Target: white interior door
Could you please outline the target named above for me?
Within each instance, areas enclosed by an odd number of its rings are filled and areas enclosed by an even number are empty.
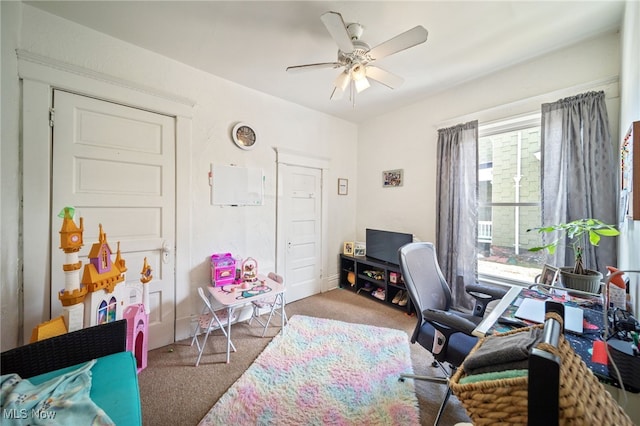
[[[57,297],[58,291],[64,288],[64,253],[59,248],[59,232],[62,221],[55,216],[66,206],[76,207],[76,224],[81,216],[84,220],[84,246],[78,255],[85,266],[91,245],[97,242],[100,223],[115,254],[119,241],[121,253],[128,269],[124,285],[129,288],[130,302],[142,302],[142,289],[139,278],[145,256],[153,270],[153,279],[149,284],[149,350],[174,342],[175,314],[175,256],[173,248],[175,244],[175,118],[61,91],[54,91],[54,108],[52,188],[52,264],[51,318],[61,315],[62,307]]]
[[[285,175],[283,181],[283,191],[286,215],[285,232],[285,272],[287,291],[287,301],[290,302],[319,293],[322,289],[321,272],[321,231],[322,205],[321,178],[322,174],[320,169],[287,165],[282,168]]]

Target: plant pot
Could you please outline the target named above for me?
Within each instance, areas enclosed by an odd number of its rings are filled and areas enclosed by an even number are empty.
[[[572,273],[573,267],[564,267],[560,269],[560,274],[562,278],[562,284],[567,288],[593,293],[599,293],[601,281],[604,276],[598,271],[586,269],[586,275]]]

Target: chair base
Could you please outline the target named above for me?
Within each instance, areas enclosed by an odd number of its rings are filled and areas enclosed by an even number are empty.
[[[411,374],[401,374],[399,380],[403,382],[405,378],[410,378],[416,380],[418,380],[447,385],[447,392],[444,399],[441,404],[434,422],[434,426],[438,426],[439,422],[446,407],[446,405],[452,393],[452,389],[448,386],[449,380],[448,378],[439,377],[423,376]]]
[[[447,386],[447,392],[439,408],[436,418],[434,422],[434,426],[438,425],[444,411],[447,403],[452,393],[452,391],[449,385],[450,375],[449,373],[440,362],[434,360],[434,366],[438,366],[447,377],[439,377],[429,376],[410,374],[401,374],[399,378],[400,381],[403,381],[408,378],[416,380],[426,381],[432,383],[443,384]],[[455,367],[451,366],[452,370],[455,371]]]

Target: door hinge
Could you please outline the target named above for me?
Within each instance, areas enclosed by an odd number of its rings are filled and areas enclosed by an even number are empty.
[[[50,108],[49,111],[49,123],[50,127],[54,127],[54,124],[55,112],[54,108]]]

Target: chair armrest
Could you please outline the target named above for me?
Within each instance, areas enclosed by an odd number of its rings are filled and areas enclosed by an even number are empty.
[[[504,297],[508,290],[502,287],[487,284],[473,283],[475,284],[470,284],[465,287],[465,291],[476,299],[473,315],[480,317],[484,316],[487,306],[491,301],[500,299]]]
[[[424,319],[428,321],[438,330],[447,336],[447,337],[454,333],[459,332],[469,335],[471,335],[477,324],[465,318],[450,312],[433,309],[425,309],[422,313]]]
[[[483,299],[491,298],[491,300],[495,300],[500,299],[505,296],[508,290],[503,287],[485,284],[475,283],[467,285],[465,289],[467,293],[477,298],[479,297]]]

